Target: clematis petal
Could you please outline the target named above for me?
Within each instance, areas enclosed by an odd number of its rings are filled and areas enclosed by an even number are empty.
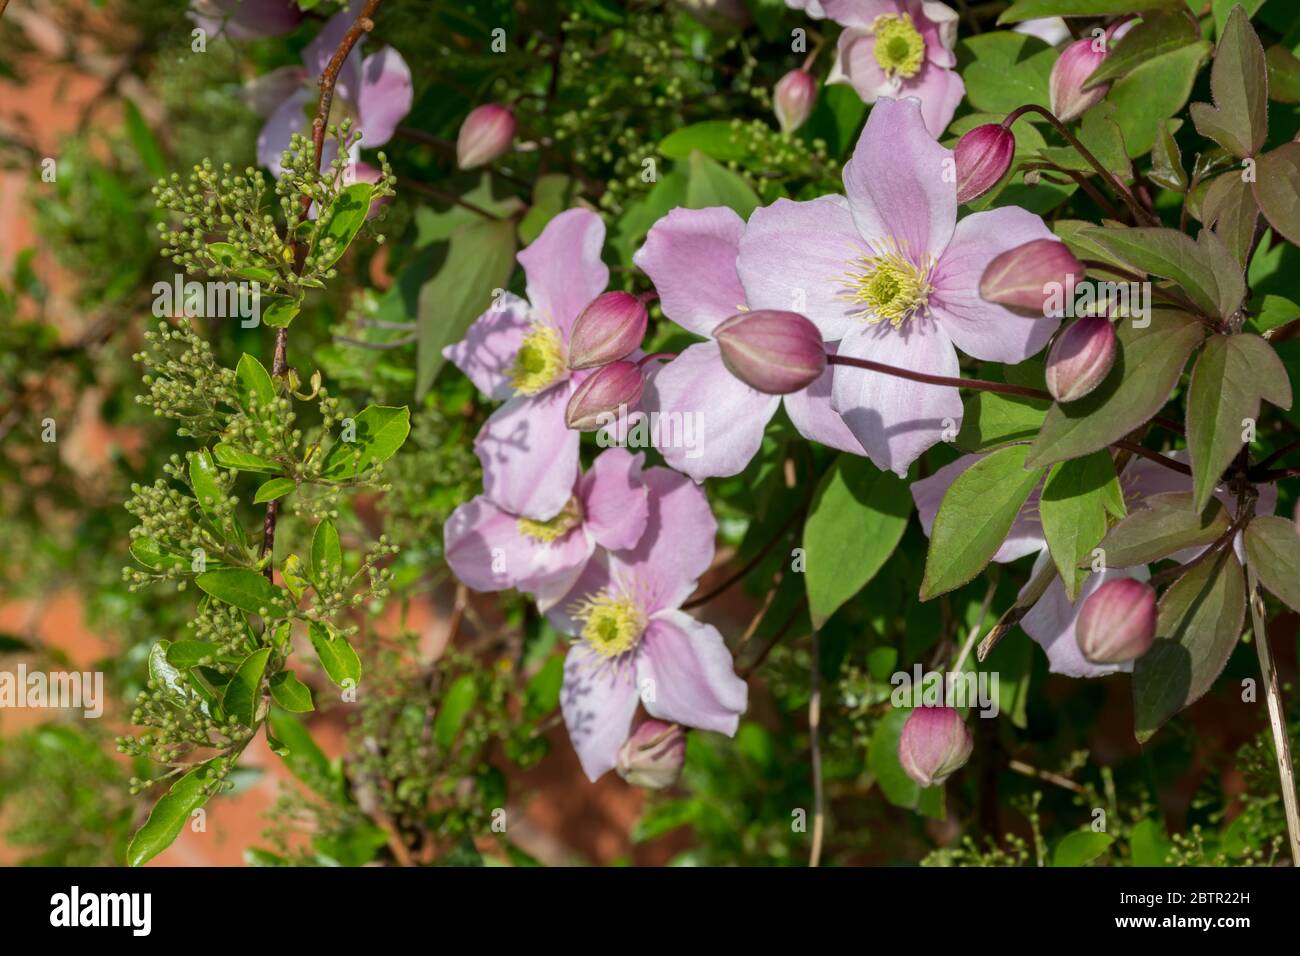
[[[852,314],[860,308],[849,301],[849,275],[856,261],[870,250],[859,236],[846,200],[838,196],[827,196],[806,203],[783,199],[754,211],[740,243],[737,266],[750,309],[791,311],[805,315],[819,328],[824,338],[831,341],[841,338],[856,322]]]
[[[1072,677],[1096,677],[1118,672],[1130,672],[1133,666],[1131,661],[1116,665],[1103,665],[1093,664],[1083,657],[1076,640],[1075,625],[1083,602],[1105,581],[1125,577],[1146,580],[1149,576],[1145,568],[1109,571],[1092,574],[1083,582],[1077,602],[1069,603],[1063,584],[1059,578],[1054,579],[1042,596],[1021,621],[1021,626],[1035,642],[1042,646],[1048,657],[1050,671]],[[1043,551],[1035,565],[1035,574],[1051,559],[1047,551]]]
[[[684,475],[666,468],[656,467],[644,471],[644,480],[649,489],[650,515],[644,535],[633,549],[609,553],[610,574],[623,593],[633,596],[646,614],[679,607],[695,588],[699,578],[711,565],[714,555],[717,524],[703,490]]]
[[[698,481],[741,473],[761,447],[764,429],[780,404],[780,396],[761,394],[732,375],[723,364],[719,347],[714,341],[691,345],[669,363],[657,370],[647,383],[641,404],[658,422],[654,435],[656,446],[671,466]]]
[[[550,542],[539,540],[524,533],[516,516],[504,512],[481,495],[456,508],[447,521],[444,532],[444,549],[448,563],[459,580],[477,591],[495,591],[513,587],[526,591],[535,590],[543,581],[566,580],[571,584],[591,555],[594,545],[578,527]]]
[[[953,152],[940,145],[926,128],[919,101],[913,98],[897,99],[881,98],[871,111],[850,161],[845,165],[843,180],[853,217],[861,235],[872,243],[891,239],[901,246],[914,263],[928,255],[938,261],[952,236],[956,220],[956,184],[951,175],[946,175]]]
[[[1042,350],[1060,324],[1060,319],[1020,317],[1001,305],[985,301],[979,294],[980,279],[991,260],[1001,253],[1033,240],[1055,238],[1039,216],[1017,207],[1005,207],[969,215],[960,222],[932,277],[934,290],[929,303],[944,330],[958,348],[977,359],[1015,364]]]
[[[953,51],[957,39],[959,14],[954,8],[936,0],[909,0],[914,11],[919,8],[920,15],[912,14],[925,41],[928,61],[939,67],[951,68],[956,66],[956,57]]]
[[[963,409],[959,391],[953,387],[924,384],[885,374],[837,365],[834,371],[832,403],[876,466],[905,476],[908,467],[921,453],[941,440],[945,429],[960,428]],[[950,341],[930,318],[912,318],[896,330],[887,323],[859,326],[840,342],[838,354],[867,359],[910,370],[954,378],[959,374],[958,356]]]
[[[643,704],[651,716],[693,727],[733,735],[747,706],[747,684],[735,674],[732,656],[717,629],[677,610],[664,610],[655,615],[648,624],[637,659],[637,676]]]
[[[828,365],[822,375],[805,389],[783,396],[784,406],[794,426],[804,437],[835,449],[858,455],[866,454],[861,444],[840,415],[832,406],[832,395],[834,367]],[[835,353],[838,347],[833,344],[827,347],[827,352]]]
[[[314,79],[323,75],[335,52],[351,27],[359,17],[365,0],[351,0],[348,8],[331,17],[312,40],[303,48],[302,59]],[[354,47],[342,66],[335,85],[335,95],[349,102],[354,102],[361,86],[361,74],[363,38]]]
[[[306,70],[299,66],[284,66],[270,71],[255,78],[244,85],[240,93],[241,98],[250,108],[263,117],[269,117],[284,100],[304,87],[308,79]]]
[[[849,28],[870,28],[878,16],[898,14],[903,6],[898,0],[820,0],[826,16],[842,26]]]
[[[266,120],[258,134],[256,145],[258,163],[277,177],[282,171],[281,156],[289,148],[292,134],[305,132],[308,126],[305,110],[312,94],[304,87],[293,92],[275,107]]]
[[[573,612],[582,601],[609,589],[613,584],[609,552],[598,546],[577,574],[565,579],[557,578],[541,583],[534,592],[540,611],[546,614],[549,622],[561,633],[574,637],[580,634],[584,625],[582,621],[572,616]]]
[[[492,414],[475,439],[475,449],[483,468],[484,493],[494,504],[515,515],[542,521],[555,517],[569,501],[578,474],[579,434],[565,426],[564,411],[572,388],[566,381],[534,396],[518,396],[509,400]]]
[[[641,479],[644,454],[633,454],[621,448],[609,448],[596,458],[591,468],[579,482],[579,496],[584,514],[584,526],[593,540],[603,547],[613,550],[632,548],[644,533],[649,516],[648,490]]]
[[[983,454],[968,454],[942,467],[926,478],[912,482],[910,488],[924,532],[929,537],[943,497],[959,475],[982,458]],[[1032,493],[1013,523],[1011,529],[991,560],[1006,563],[1040,551],[1047,545],[1038,515],[1040,488]]]
[[[914,97],[919,100],[926,129],[935,137],[942,135],[951,121],[965,93],[964,81],[956,71],[927,61],[915,76],[903,82],[898,93],[899,97]]]
[[[610,663],[580,643],[570,648],[565,662],[564,677],[560,695],[561,709],[571,741],[586,775],[592,782],[615,766],[618,751],[629,735],[638,700],[634,669],[625,663],[620,666]]]
[[[826,80],[827,84],[849,84],[865,103],[873,104],[882,96],[892,96],[897,93],[901,83],[884,72],[876,59],[874,52],[876,39],[871,33],[861,28],[850,28],[843,30],[836,43],[836,56]]]
[[[463,372],[486,397],[503,402],[515,393],[511,383],[511,370],[522,342],[530,330],[530,318],[528,304],[508,291],[500,297],[495,306],[484,313],[471,325],[464,339],[443,349],[443,356]]]
[[[585,208],[574,208],[561,213],[549,222],[535,241],[518,254],[517,258],[524,270],[527,281],[527,297],[536,312],[557,326],[566,344],[574,320],[584,307],[606,289],[610,272],[600,258],[605,236],[605,226],[599,215]]]
[[[737,252],[746,224],[733,210],[723,207],[692,209],[677,207],[657,221],[647,235],[644,243],[634,256],[634,263],[654,282],[665,315],[681,327],[707,337],[718,323],[742,310],[748,304],[737,271]]]
[[[367,148],[383,145],[390,140],[400,122],[411,110],[413,93],[410,69],[400,54],[393,47],[386,46],[364,59],[361,69],[361,83],[357,99],[358,124],[362,133],[359,146]]]

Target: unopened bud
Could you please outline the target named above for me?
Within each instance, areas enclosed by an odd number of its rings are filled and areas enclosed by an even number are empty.
[[[486,104],[471,111],[461,126],[457,141],[457,161],[460,169],[470,169],[487,164],[504,154],[509,148],[516,129],[516,120],[512,110],[508,107],[495,104]]]
[[[618,752],[616,770],[620,777],[630,784],[650,789],[665,789],[674,785],[679,778],[685,760],[686,746],[686,733],[680,725],[650,719],[639,724]]]
[[[806,70],[795,69],[784,75],[776,84],[773,98],[775,113],[782,132],[789,133],[796,130],[805,123],[813,109],[816,99],[816,81]]]
[[[1015,142],[1013,133],[999,123],[980,125],[969,131],[960,138],[954,150],[954,158],[956,166],[957,197],[958,203],[966,203],[986,193],[996,185],[1009,169],[1015,153]]]
[[[595,367],[623,359],[641,344],[647,325],[647,311],[640,298],[626,292],[616,291],[602,294],[592,301],[579,315],[575,321],[569,343],[569,367],[576,370]]]
[[[566,408],[565,419],[568,427],[580,431],[593,431],[606,424],[623,408],[633,408],[640,400],[644,387],[644,378],[636,362],[620,361],[602,366],[585,379],[573,393]]]
[[[1083,602],[1076,624],[1076,641],[1084,657],[1095,664],[1114,664],[1132,661],[1146,652],[1154,640],[1158,617],[1156,592],[1150,584],[1130,578],[1121,578],[1105,582]]]
[[[901,765],[908,776],[923,787],[941,783],[967,762],[973,749],[973,737],[956,709],[947,707],[920,707],[913,710],[905,722],[899,739],[898,754]]]
[[[979,291],[982,298],[1032,317],[1047,316],[1050,303],[1064,303],[1066,294],[1086,275],[1084,267],[1063,242],[1053,239],[1037,239],[1008,250],[993,258],[981,277]]]
[[[730,372],[750,387],[767,394],[788,394],[807,387],[821,375],[826,365],[826,350],[819,330],[809,319],[797,313],[771,310],[740,313],[725,320],[714,329],[713,336],[720,347],[723,361]]]
[[[1117,349],[1117,338],[1111,322],[1103,317],[1086,317],[1077,320],[1065,329],[1055,341],[1047,356],[1045,376],[1048,390],[1056,401],[1066,403],[1080,399],[1096,389],[1106,377],[1115,361]]]
[[[1068,45],[1057,59],[1050,73],[1049,86],[1051,110],[1064,123],[1076,118],[1104,98],[1110,87],[1109,83],[1097,84],[1085,90],[1085,83],[1107,57],[1111,45],[1131,29],[1135,22],[1131,19],[1113,24],[1101,35],[1082,38]]]

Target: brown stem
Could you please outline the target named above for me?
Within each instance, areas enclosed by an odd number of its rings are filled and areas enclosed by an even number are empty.
[[[1125,450],[1184,475],[1191,476],[1192,472],[1190,467],[1144,447],[1136,442],[1125,439],[1122,439],[1112,443],[1112,446]]]
[[[1015,395],[1052,402],[1052,396],[1045,390],[1005,383],[976,379],[955,378],[928,374],[888,365],[870,360],[840,355],[827,355],[828,364],[849,366],[927,384],[994,392]]]
[[[322,74],[319,82],[320,94],[312,131],[314,165],[318,174],[321,167],[328,118],[338,77],[344,63],[361,36],[374,28],[373,15],[383,0],[369,0],[338,46]],[[269,557],[264,573],[268,580],[274,580],[274,541],[278,518],[278,501],[270,501],[266,507],[261,553],[264,558]],[[281,377],[288,373],[287,350],[287,328],[277,328],[272,370],[272,376]],[[304,195],[301,202],[304,216],[311,205],[311,197]],[[299,263],[303,261],[302,256],[296,256]]]
[[[760,564],[771,552],[778,542],[784,539],[790,530],[800,523],[806,512],[806,507],[801,507],[792,513],[777,531],[745,565],[714,588],[704,594],[685,603],[681,606],[684,611],[707,603],[744,578]]]
[[[819,866],[824,836],[824,793],[820,741],[820,719],[821,699],[820,676],[820,646],[819,631],[814,631],[812,635],[812,656],[810,672],[809,729],[814,798],[813,831],[809,866],[815,868]]]

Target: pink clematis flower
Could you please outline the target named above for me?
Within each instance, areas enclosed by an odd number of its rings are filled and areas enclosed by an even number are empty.
[[[222,34],[234,40],[245,40],[281,36],[293,30],[304,18],[295,0],[193,0],[186,15],[210,36]]]
[[[708,477],[735,475],[743,470],[761,446],[764,429],[782,402],[801,435],[840,450],[863,454],[863,448],[830,404],[831,370],[805,389],[782,397],[758,392],[736,378],[724,367],[719,346],[711,340],[688,347],[676,358],[651,374],[642,403],[647,410],[670,416],[698,416],[700,441],[690,448],[667,441],[658,446],[667,463],[698,481]],[[732,209],[715,207],[703,209],[676,208],[655,223],[633,261],[654,281],[664,314],[685,329],[707,338],[722,321],[744,310],[758,308],[792,309],[793,298],[786,295],[778,306],[766,301],[762,306],[736,269],[746,225]],[[659,429],[660,438],[673,430]]]
[[[543,613],[570,590],[599,547],[614,551],[630,549],[643,537],[649,517],[648,491],[640,475],[644,456],[613,447],[596,458],[590,470],[575,482],[570,500],[556,518],[540,522],[505,512],[481,495],[458,507],[445,524],[444,539],[446,559],[459,580],[477,591],[495,591],[515,588],[535,595]]]
[[[734,672],[732,657],[718,631],[679,609],[713,559],[716,524],[703,491],[684,476],[665,468],[650,468],[643,475],[650,492],[650,517],[643,537],[632,550],[614,552],[598,550],[570,592],[548,615],[558,629],[577,638],[566,658],[560,709],[585,773],[593,781],[616,765],[620,748],[626,740],[639,702],[653,718],[733,735],[747,706],[747,685]]]
[[[751,309],[790,309],[792,304],[817,325],[827,341],[838,341],[838,353],[941,376],[959,375],[957,348],[980,360],[1019,363],[1045,346],[1059,323],[1056,319],[1027,320],[979,297],[978,285],[986,265],[1000,253],[1034,239],[1055,239],[1040,217],[1015,206],[976,213],[956,222],[957,202],[953,155],[926,131],[918,101],[881,99],[873,108],[843,177],[847,197],[827,196],[803,203],[782,199],[753,213],[740,241],[738,272]],[[918,456],[961,422],[963,407],[958,390],[844,366],[835,367],[831,402],[877,467],[903,475]]]
[[[1022,620],[1021,627],[1047,653],[1050,671],[1072,677],[1094,677],[1133,670],[1133,661],[1116,664],[1094,664],[1083,657],[1076,640],[1076,623],[1084,601],[1106,581],[1127,578],[1145,581],[1151,576],[1146,566],[1107,570],[1087,576],[1076,601],[1071,603],[1058,576]],[[1029,555],[1037,555],[1031,578],[1052,561],[1038,514],[1041,487],[1031,494],[992,560],[1004,564]],[[1133,459],[1119,479],[1128,512],[1142,509],[1144,501],[1154,495],[1192,490],[1191,479],[1147,459]],[[957,477],[984,455],[971,453],[949,464],[928,477],[912,483],[911,490],[925,534],[929,536],[943,496]],[[1258,514],[1272,514],[1276,503],[1276,487],[1267,485],[1257,503]],[[1233,514],[1237,499],[1222,486],[1214,493]],[[1179,563],[1187,563],[1204,549],[1192,548],[1169,556]],[[1186,462],[1186,452],[1172,452],[1167,457]],[[1239,558],[1244,554],[1239,534],[1235,545]]]
[[[938,137],[950,122],[966,90],[960,75],[954,70],[958,13],[949,7],[934,0],[820,0],[827,16],[845,27],[838,40],[836,59],[826,83],[849,83],[866,103],[874,103],[881,97],[915,96],[920,102],[925,124],[932,136]]]
[[[591,372],[571,372],[568,367],[568,345],[573,323],[582,309],[606,288],[610,272],[600,259],[606,230],[598,214],[578,207],[554,217],[534,242],[517,255],[527,280],[527,301],[506,292],[474,323],[463,340],[445,348],[442,354],[464,372],[486,397],[506,402],[492,414],[474,442],[483,470],[485,498],[507,513],[546,522],[558,516],[571,499],[579,465],[579,433],[567,427],[564,413],[572,392]]]
[[[282,170],[281,155],[288,148],[292,134],[309,131],[308,109],[313,109],[319,95],[317,81],[361,9],[360,0],[354,0],[349,9],[334,15],[302,52],[303,67],[281,67],[255,80],[245,91],[246,101],[267,119],[257,139],[258,162],[277,176]],[[349,117],[362,134],[353,151],[387,144],[402,119],[410,112],[413,94],[410,70],[399,52],[387,46],[363,58],[363,41],[358,42],[342,67],[336,86],[329,123],[336,124]],[[323,163],[326,167],[333,159],[334,142],[327,140]],[[358,155],[348,157],[355,164]]]

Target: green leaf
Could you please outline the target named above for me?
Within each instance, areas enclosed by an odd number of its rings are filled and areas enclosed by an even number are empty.
[[[312,622],[309,628],[310,639],[320,661],[330,679],[338,686],[355,688],[359,683],[362,671],[360,659],[348,640],[330,625],[317,622]]]
[[[1130,836],[1130,852],[1133,866],[1142,867],[1164,867],[1172,845],[1165,832],[1165,828],[1159,820],[1145,819],[1136,824],[1132,829]]]
[[[281,575],[286,587],[294,597],[298,601],[311,583],[310,579],[303,573],[303,565],[301,559],[295,554],[290,553],[283,561],[281,567]]]
[[[218,443],[213,449],[216,461],[224,467],[252,473],[279,473],[281,469],[279,465],[270,460],[225,443]]]
[[[687,207],[695,209],[718,206],[730,207],[744,219],[760,204],[758,196],[745,179],[697,150],[690,153],[686,203]]]
[[[1212,0],[1212,9],[1216,36],[1222,37],[1231,12],[1238,6],[1242,7],[1247,17],[1253,17],[1266,0]]]
[[[1133,178],[1132,164],[1129,159],[1124,139],[1117,121],[1116,108],[1112,103],[1103,101],[1085,113],[1080,122],[1078,137],[1083,146],[1088,149],[1103,167],[1114,174],[1123,182],[1130,182]],[[1094,168],[1071,146],[1061,147],[1046,147],[1038,151],[1043,158],[1063,168],[1091,172]]]
[[[222,703],[227,714],[236,718],[245,726],[252,727],[256,725],[258,712],[261,701],[261,687],[267,663],[271,652],[271,648],[263,648],[249,654],[240,664],[224,692]]]
[[[127,131],[136,154],[145,170],[152,177],[156,179],[164,178],[168,175],[169,169],[157,139],[149,128],[137,105],[129,98],[124,97],[122,101],[124,105]]]
[[[303,723],[291,713],[279,707],[272,707],[268,719],[271,731],[285,751],[280,755],[294,776],[323,796],[335,802],[344,803],[340,790],[341,780],[329,760],[316,743]]]
[[[294,491],[296,487],[295,481],[291,478],[280,477],[270,479],[258,487],[253,500],[255,504],[263,503],[276,500]]]
[[[1266,52],[1269,98],[1277,102],[1292,104],[1300,102],[1300,58],[1281,44],[1272,47]]]
[[[1051,69],[1058,56],[1058,52],[1036,37],[1010,31],[994,31],[961,38],[957,45],[960,72],[965,82],[967,95],[976,110],[1003,115],[1024,104],[1034,104],[1050,108],[1049,80]],[[1032,114],[1025,119],[1033,120]]]
[[[978,390],[966,400],[962,425],[955,442],[960,449],[970,452],[982,452],[1011,443],[1030,441],[1036,436],[1050,405],[1048,401]]]
[[[1230,171],[1211,180],[1203,196],[1201,207],[1201,217],[1205,225],[1212,227],[1222,240],[1239,266],[1244,269],[1253,244],[1258,218],[1258,209],[1250,184],[1235,172]]]
[[[527,212],[519,223],[518,231],[520,240],[526,244],[531,244],[540,234],[549,221],[569,207],[579,188],[572,177],[559,173],[549,173],[538,177],[533,187],[533,201]]]
[[[176,838],[194,810],[203,806],[211,796],[207,788],[215,784],[217,776],[211,760],[198,765],[178,779],[152,809],[146,822],[133,836],[128,846],[126,860],[128,866],[140,867],[167,848]]]
[[[172,643],[161,639],[151,647],[148,658],[148,666],[149,678],[159,691],[163,691],[176,701],[188,696],[183,684],[183,676],[174,664],[169,661],[168,653]]]
[[[371,405],[362,410],[353,421],[355,432],[354,441],[338,441],[329,449],[322,466],[322,476],[332,480],[344,480],[355,477],[369,467],[387,460],[401,447],[410,431],[410,411],[406,406],[396,407]]]
[[[563,681],[564,657],[554,655],[549,657],[539,670],[528,682],[525,688],[524,717],[529,720],[537,720],[555,711],[559,704],[559,699]]]
[[[302,303],[302,298],[295,299],[284,297],[274,297],[261,311],[261,320],[267,326],[273,328],[287,328],[292,322],[301,309]]]
[[[1161,187],[1180,193],[1185,193],[1190,183],[1182,164],[1181,154],[1173,134],[1180,121],[1160,120],[1151,156],[1151,168],[1148,175],[1151,180]]]
[[[1227,265],[1216,262],[1221,248],[1168,228],[1111,228],[1093,227],[1083,231],[1084,235],[1109,251],[1132,269],[1171,280],[1184,290],[1190,299],[1208,315],[1227,318],[1240,304],[1245,291],[1240,268],[1228,255]],[[1203,231],[1201,237],[1211,235]]]
[[[318,272],[328,269],[344,254],[364,223],[371,204],[374,187],[371,183],[354,183],[341,190],[327,209],[313,247],[313,251],[320,248],[323,239],[328,238],[335,242],[329,254],[317,254],[314,270]]]
[[[274,584],[260,573],[249,569],[231,568],[208,571],[196,576],[195,582],[199,588],[216,599],[250,613],[284,613],[290,604],[283,589]]]
[[[1109,530],[1099,544],[1104,553],[1103,558],[1106,568],[1123,569],[1152,563],[1184,550],[1211,544],[1225,534],[1230,523],[1227,511],[1218,499],[1212,499],[1205,509],[1195,510],[1191,494],[1187,492],[1169,492],[1145,497],[1142,508],[1136,510]]]
[[[1283,409],[1290,409],[1292,397],[1286,368],[1266,340],[1257,335],[1243,333],[1229,336],[1215,335],[1208,340],[1193,370],[1187,401],[1186,430],[1191,459],[1196,507],[1201,508],[1208,502],[1224,471],[1244,445],[1246,424],[1257,422],[1262,398]]]
[[[1257,516],[1248,524],[1244,536],[1247,562],[1266,589],[1293,610],[1300,612],[1300,549],[1300,537],[1293,522],[1275,516]]]
[[[1224,547],[1218,556],[1200,562],[1167,589],[1160,599],[1155,643],[1135,664],[1132,681],[1135,711],[1135,734],[1139,743],[1145,743],[1169,718],[1204,695],[1221,672],[1240,637],[1246,605],[1246,593],[1242,569],[1232,548]]]
[[[212,644],[205,641],[191,640],[182,640],[170,644],[166,651],[166,659],[168,663],[177,668],[188,668],[204,664],[219,659],[216,647]]]
[[[1117,323],[1118,349],[1114,367],[1099,387],[1078,401],[1050,407],[1027,462],[1037,467],[1089,454],[1120,440],[1160,411],[1178,380],[1189,355],[1204,337],[1203,326],[1186,314],[1172,310],[1152,308],[1148,327],[1138,328],[1128,319]]]
[[[1113,841],[1113,837],[1107,833],[1087,830],[1068,833],[1057,845],[1053,853],[1052,867],[1082,867],[1096,860],[1106,852]]]
[[[819,627],[873,578],[895,549],[904,532],[914,505],[906,484],[892,473],[881,471],[864,458],[847,454],[839,456],[818,485],[803,531],[806,566],[805,580],[814,629]]]
[[[1264,51],[1246,13],[1239,7],[1234,7],[1228,18],[1215,53],[1211,74],[1211,87],[1214,104],[1194,103],[1189,110],[1197,131],[1218,143],[1239,158],[1255,155],[1263,144],[1268,132],[1267,101],[1267,68]]]
[[[1014,23],[1042,17],[1099,16],[1137,12],[1149,10],[1175,8],[1182,4],[1182,0],[1016,0],[998,18],[999,23]]]
[[[889,803],[908,809],[919,810],[927,816],[939,819],[943,818],[943,785],[922,788],[903,771],[897,755],[902,728],[911,712],[910,708],[891,708],[876,724],[868,745],[867,767]]]
[[[225,535],[226,521],[218,512],[217,505],[225,501],[225,494],[221,488],[217,469],[210,452],[206,448],[190,453],[188,471],[192,488],[201,509],[211,522],[213,526]]]
[[[173,553],[164,551],[155,539],[145,536],[140,536],[132,539],[129,549],[133,557],[142,565],[150,570],[161,571],[170,568],[183,568],[188,566],[188,561],[184,558]]]
[[[214,242],[207,245],[206,250],[220,272],[230,274],[236,277],[273,285],[278,282],[279,276],[276,271],[254,263],[232,244],[224,242]]]
[[[1300,202],[1295,201],[1300,192],[1300,143],[1290,142],[1257,158],[1256,179],[1251,185],[1260,210],[1273,228],[1293,244],[1300,244]]]
[[[1117,493],[1118,482],[1110,452],[1103,450],[1087,456],[1054,465],[1046,480],[1040,502],[1040,516],[1050,551],[1071,602],[1076,600],[1081,586],[1088,572],[1080,566],[1107,533],[1106,500]]]
[[[272,378],[260,361],[248,353],[243,353],[236,367],[236,378],[240,391],[241,403],[245,412],[250,412],[255,408],[265,411],[271,408],[276,399],[276,393]]]
[[[740,136],[742,128],[729,119],[701,121],[675,130],[659,142],[659,152],[665,157],[675,160],[689,160],[693,151],[697,150],[707,156],[722,162],[744,162],[752,157],[744,139],[749,138]]]
[[[1259,302],[1251,319],[1251,325],[1254,331],[1263,333],[1290,323],[1300,318],[1300,305],[1287,298],[1277,295],[1265,295]]]
[[[1012,445],[993,452],[969,467],[957,477],[945,495],[933,524],[920,594],[923,601],[952,590],[971,580],[984,569],[1003,542],[1020,510],[1043,476],[1044,468],[1026,469],[1027,445]]]
[[[450,685],[443,697],[434,722],[434,737],[439,746],[444,750],[450,749],[454,743],[466,718],[476,702],[478,693],[477,684],[473,676],[468,674],[459,677]]]
[[[447,255],[437,274],[424,285],[419,294],[417,314],[417,374],[416,397],[421,399],[431,386],[444,362],[442,348],[461,339],[473,321],[495,301],[495,297],[508,283],[514,268],[515,228],[512,220],[478,220],[458,227],[450,236]]]
[[[314,704],[310,688],[301,682],[292,671],[284,670],[272,677],[269,684],[272,697],[275,703],[289,712],[302,713],[314,710]]]
[[[333,522],[324,518],[316,527],[313,537],[310,555],[310,572],[312,579],[319,587],[341,575],[342,571],[342,555],[339,534]]]
[[[1210,49],[1208,42],[1201,41],[1144,62],[1113,84],[1105,99],[1116,108],[1115,119],[1120,128],[1130,157],[1138,157],[1148,152],[1154,144],[1159,122],[1175,115],[1183,108],[1191,94],[1198,73]]]
[[[1102,62],[1083,85],[1086,90],[1122,77],[1143,63],[1200,41],[1201,35],[1194,20],[1181,12],[1156,10],[1148,14],[1111,48]]]

